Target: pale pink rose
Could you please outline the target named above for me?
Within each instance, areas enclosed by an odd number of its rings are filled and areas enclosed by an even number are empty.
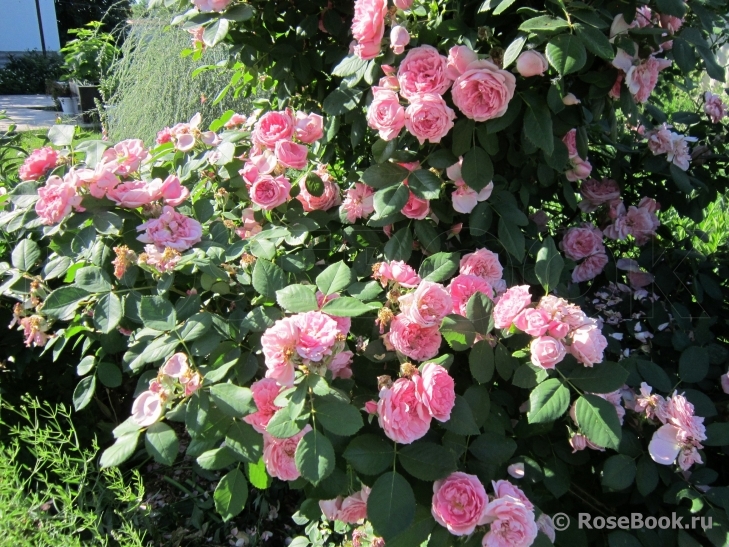
[[[142,141],[138,139],[129,139],[120,142],[113,147],[106,150],[102,155],[102,159],[114,173],[123,176],[127,176],[134,172],[138,171],[143,160],[148,158],[149,154]]]
[[[161,369],[162,373],[172,378],[179,379],[189,372],[189,367],[187,355],[183,353],[176,353],[167,360]]]
[[[425,406],[432,417],[441,422],[447,422],[450,418],[451,412],[455,404],[455,400],[454,381],[445,368],[440,365],[433,363],[426,363],[422,368],[420,374],[413,375],[412,380],[416,388],[416,396],[421,403]]]
[[[667,153],[667,160],[671,162],[681,169],[687,171],[690,165],[691,159],[691,152],[688,143],[697,141],[697,137],[688,137],[680,134],[672,133],[671,149]]]
[[[189,374],[181,379],[181,382],[184,387],[184,392],[186,398],[196,392],[202,385],[203,379],[199,372],[195,372]]]
[[[295,378],[295,368],[294,360],[297,356],[296,347],[298,343],[300,331],[296,320],[292,317],[286,317],[275,322],[273,326],[269,327],[261,337],[261,345],[267,369],[266,377],[275,379],[281,385],[289,387],[293,385]]]
[[[225,129],[231,130],[246,124],[247,120],[247,117],[238,113],[234,113],[228,121],[224,125]]]
[[[549,66],[546,58],[539,52],[535,50],[528,50],[521,53],[517,59],[516,64],[516,71],[523,77],[542,76]]]
[[[367,516],[367,502],[370,492],[370,488],[364,485],[361,490],[347,497],[343,500],[336,519],[349,524],[362,524]]]
[[[649,150],[655,155],[667,153],[673,148],[673,137],[674,133],[670,131],[671,126],[664,123],[650,131],[646,135]]]
[[[132,406],[131,417],[136,424],[141,427],[147,427],[152,425],[160,420],[164,412],[165,407],[164,402],[160,394],[148,390],[140,394],[135,400]]]
[[[236,229],[236,234],[243,239],[247,239],[262,231],[262,227],[255,219],[255,212],[250,208],[246,208],[241,211],[241,219],[242,223],[241,226]]]
[[[720,381],[722,389],[724,393],[729,394],[729,372],[726,372],[728,373],[722,375]]]
[[[542,336],[546,334],[553,322],[550,316],[544,310],[537,308],[526,308],[519,313],[514,319],[513,324],[520,330],[532,336]]]
[[[332,177],[323,171],[317,171],[324,184],[324,190],[321,196],[315,196],[310,193],[304,184],[300,185],[300,191],[296,199],[303,204],[304,211],[309,212],[316,210],[320,210],[325,211],[341,204],[340,188]]]
[[[684,447],[678,456],[677,462],[682,471],[688,471],[689,468],[696,463],[702,464],[703,462],[698,451],[695,447]]]
[[[494,307],[493,315],[495,327],[500,329],[509,328],[517,316],[523,309],[531,304],[531,296],[528,285],[514,286],[508,289],[500,298]]]
[[[497,254],[485,248],[481,248],[471,253],[464,255],[460,261],[460,274],[475,275],[483,278],[493,287],[502,278],[503,272],[503,268],[500,262]]]
[[[290,199],[290,195],[291,185],[288,179],[282,175],[275,177],[268,175],[261,175],[251,186],[249,190],[250,199],[255,204],[265,210],[271,210],[281,205]]]
[[[446,76],[451,80],[455,80],[465,72],[470,64],[478,60],[478,55],[469,47],[464,45],[451,47],[447,59]]]
[[[593,179],[588,179],[581,184],[580,191],[583,199],[579,204],[579,208],[584,212],[588,213],[597,210],[600,206],[620,198],[620,188],[618,184],[615,180],[605,178],[600,181]]]
[[[250,387],[257,410],[257,411],[244,417],[243,420],[254,428],[258,433],[264,433],[268,423],[275,413],[279,408],[273,403],[281,390],[280,386],[276,380],[272,378],[264,378],[252,383]]]
[[[486,280],[479,276],[464,274],[460,274],[451,280],[448,288],[452,301],[452,313],[466,316],[466,310],[468,301],[474,294],[479,293],[484,294],[493,300],[494,296],[493,288]]]
[[[418,197],[414,193],[410,192],[408,201],[401,211],[403,215],[409,218],[421,220],[426,218],[430,211],[429,201]]]
[[[451,195],[452,204],[455,211],[463,214],[467,214],[471,213],[478,203],[478,193],[466,185],[464,184],[458,186],[456,189]]]
[[[657,408],[656,415],[662,422],[672,424],[679,428],[678,439],[683,445],[692,445],[701,448],[700,442],[706,439],[704,421],[703,417],[695,416],[695,408],[683,395],[675,394],[666,400],[666,404]]]
[[[351,188],[346,191],[344,200],[341,207],[346,214],[347,220],[352,223],[359,219],[369,217],[374,211],[373,197],[374,195],[374,189],[363,183],[358,182]]]
[[[603,244],[603,233],[595,226],[592,223],[586,222],[577,227],[573,227],[568,229],[560,243],[560,247],[568,258],[575,261],[585,258],[592,255],[605,252],[605,248]]]
[[[683,19],[670,15],[661,14],[659,17],[660,27],[666,29],[671,35],[675,34],[679,31],[683,24]]]
[[[113,201],[120,207],[135,209],[151,203],[160,198],[160,190],[162,182],[159,178],[151,182],[147,182],[139,180],[135,180],[123,182],[112,188],[107,191],[106,196]]]
[[[400,25],[396,25],[392,27],[390,35],[390,46],[395,54],[398,55],[402,54],[410,41],[410,35],[405,27]]]
[[[299,334],[296,346],[296,350],[299,356],[303,359],[317,362],[322,360],[326,356],[332,354],[332,348],[337,340],[339,332],[337,322],[329,316],[323,313],[316,311],[311,311],[293,316],[294,321],[299,330]]]
[[[165,127],[165,128],[158,132],[156,138],[155,142],[159,145],[167,143],[172,141],[173,135],[171,130],[169,127]],[[200,30],[204,30],[202,26],[199,26]]]
[[[50,338],[46,332],[48,325],[43,317],[36,315],[20,318],[20,326],[22,327],[23,331],[24,340],[26,347],[44,347],[49,338]],[[10,329],[12,327],[16,319],[15,318],[9,327]]]
[[[345,336],[349,333],[351,326],[351,317],[343,317],[333,316],[326,314],[330,317],[337,323],[337,327],[340,334]],[[336,293],[328,295],[324,295],[322,292],[317,290],[316,294],[317,304],[320,309],[328,302],[340,297],[340,294]],[[339,365],[342,366],[348,364],[346,360]],[[342,353],[352,355],[349,351],[338,354],[342,356]]]
[[[446,169],[446,174],[450,180],[454,181],[458,186],[458,183],[462,181],[462,166],[463,158],[459,156],[459,161]]]
[[[648,448],[651,458],[657,463],[664,465],[670,465],[674,463],[681,449],[681,443],[678,439],[680,429],[674,425],[666,424],[659,428],[653,435]]]
[[[308,149],[306,146],[289,141],[282,140],[275,143],[275,154],[278,161],[284,166],[293,169],[301,170],[305,169],[308,163]]]
[[[307,424],[303,430],[297,434],[289,438],[283,439],[276,438],[267,433],[263,434],[264,445],[263,450],[263,458],[268,474],[276,478],[287,481],[292,481],[298,479],[300,475],[295,463],[295,452],[302,437],[312,430],[311,426]]]
[[[137,231],[145,231],[137,239],[144,243],[154,244],[161,251],[167,247],[181,252],[190,248],[202,240],[202,227],[197,220],[187,217],[177,212],[171,206],[164,206],[162,214],[159,218],[149,220],[145,223],[137,227]]]
[[[202,12],[221,12],[226,9],[228,5],[233,1],[231,0],[192,0],[192,3]]]
[[[146,263],[161,272],[173,271],[181,258],[180,253],[172,249],[165,248],[162,252],[154,245],[146,245],[144,251],[147,256]]]
[[[482,540],[482,547],[530,547],[538,535],[538,530],[535,520],[534,512],[530,510],[519,500],[510,496],[504,496],[491,501],[486,507],[484,512],[486,521],[491,525],[489,531]]]
[[[534,511],[534,506],[522,490],[507,480],[499,480],[497,481],[492,481],[492,485],[496,498],[499,498],[507,496],[517,499],[519,501],[530,511]]]
[[[651,284],[655,279],[653,275],[647,272],[631,272],[626,273],[631,287],[635,289],[640,289],[645,287]]]
[[[635,25],[635,22],[628,24],[624,17],[622,13],[615,16],[610,29],[609,36],[611,40],[617,35],[627,33],[627,31]]]
[[[340,495],[337,498],[328,500],[319,500],[319,506],[321,511],[325,518],[330,521],[337,520],[342,503],[342,499]]]
[[[581,104],[581,101],[572,93],[567,93],[563,98],[562,100],[563,104],[567,106],[571,106],[579,104]]]
[[[422,281],[414,291],[399,297],[399,304],[401,312],[409,319],[414,322],[423,327],[430,327],[439,326],[443,318],[451,312],[453,306],[451,296],[443,285],[434,282]]]
[[[409,444],[421,438],[428,432],[431,421],[431,416],[427,408],[417,397],[415,384],[409,378],[399,378],[389,387],[381,388],[377,409],[379,424],[388,438],[398,443]]]
[[[408,10],[412,6],[413,0],[394,0],[394,4],[398,9],[403,10]]]
[[[524,463],[518,462],[508,466],[507,472],[512,478],[520,479],[524,478],[525,474],[525,468]],[[521,407],[520,410],[521,412]]]
[[[354,15],[352,23],[352,34],[355,40],[354,53],[363,60],[369,60],[375,58],[380,52],[381,43],[384,35],[385,19],[387,12],[387,4],[386,0],[356,0],[354,6]]]
[[[81,211],[85,210],[81,207],[82,197],[77,194],[75,185],[71,184],[57,176],[53,175],[49,177],[44,186],[38,188],[38,194],[39,198],[35,205],[35,210],[43,225],[50,225],[59,223],[70,214],[72,210]]]
[[[48,170],[54,168],[58,159],[58,152],[51,147],[44,147],[35,150],[27,157],[19,169],[19,178],[24,181],[37,180],[46,174]]]
[[[644,103],[648,100],[657,83],[658,77],[658,73],[671,65],[672,61],[665,59],[659,59],[653,56],[651,56],[639,64],[631,66],[626,73],[625,83],[637,102]]]
[[[623,220],[627,230],[635,239],[637,245],[643,245],[652,239],[655,235],[656,229],[661,225],[655,213],[651,210],[650,206],[638,207],[630,206]]]
[[[564,173],[568,181],[574,182],[578,180],[586,179],[592,173],[592,166],[589,161],[584,160],[578,156],[577,156],[571,160],[572,168]]]
[[[314,113],[306,114],[297,110],[295,117],[294,133],[297,139],[302,142],[308,144],[312,144],[323,137],[323,116]]]
[[[714,124],[720,123],[722,119],[726,116],[727,112],[726,106],[718,95],[714,95],[709,91],[707,91],[704,96],[705,103],[704,108],[705,113],[709,116],[710,120]]]
[[[367,119],[369,127],[378,131],[381,139],[389,141],[397,137],[402,128],[405,124],[405,108],[400,104],[398,95],[394,91],[380,87],[373,87],[373,100],[367,110]]]
[[[256,123],[252,135],[252,140],[256,143],[273,149],[278,141],[290,140],[293,136],[295,123],[291,114],[289,111],[273,111],[265,113]]]
[[[603,253],[598,253],[588,257],[573,270],[571,276],[573,282],[578,283],[593,279],[599,275],[604,269],[608,262],[607,254]]]
[[[255,147],[251,149],[249,156],[249,160],[252,165],[256,167],[255,176],[252,170],[247,176],[247,181],[250,177],[254,177],[248,182],[253,183],[259,175],[264,175],[271,174],[278,165],[278,160],[273,151],[266,149],[260,149],[257,144]]]
[[[619,71],[613,86],[609,92],[608,96],[613,99],[619,99],[621,94],[621,87],[624,80],[625,76],[624,72]],[[619,49],[618,52],[623,51]]]
[[[453,110],[447,106],[442,96],[430,93],[422,93],[411,98],[411,103],[405,111],[405,125],[407,130],[418,139],[419,143],[424,144],[427,140],[431,143],[439,143],[448,133],[453,126],[456,116]]]
[[[345,350],[335,355],[327,368],[332,372],[332,379],[340,378],[347,379],[352,377],[353,373],[351,366],[354,354],[350,350]],[[351,321],[350,318],[333,318],[336,319],[347,319]]]
[[[531,361],[533,365],[546,369],[552,369],[565,358],[566,352],[564,345],[558,340],[549,336],[540,336],[533,339],[530,345]]]
[[[556,537],[556,532],[554,524],[550,516],[545,513],[542,513],[536,522],[538,530],[545,534],[549,538],[550,542],[554,544]]]
[[[380,281],[383,287],[387,286],[388,282],[392,281],[406,288],[414,288],[421,283],[421,279],[414,269],[402,261],[393,261],[388,264],[384,262],[376,264],[373,268],[373,278]]]
[[[446,74],[447,60],[445,56],[440,55],[437,49],[427,44],[410,50],[401,63],[398,72],[398,79],[400,86],[400,92],[404,98],[412,101],[417,95],[426,93],[442,95],[451,86],[451,81]]]
[[[472,534],[476,527],[485,523],[485,510],[488,503],[488,497],[483,486],[476,476],[460,472],[454,472],[444,479],[434,482],[431,512],[436,522],[447,529],[452,535],[465,536]]]
[[[179,178],[174,175],[170,175],[162,182],[160,190],[161,196],[164,200],[165,204],[175,207],[180,205],[188,198],[190,193],[188,189],[182,185]]]
[[[654,25],[656,18],[654,13],[648,6],[644,5],[636,9],[636,14],[634,19],[633,26],[639,28],[644,28],[649,27]]]
[[[456,106],[466,117],[480,122],[499,117],[505,113],[514,94],[516,84],[516,80],[513,74],[499,68],[491,62],[485,60],[472,62],[463,74],[453,83],[452,92],[453,101]]]
[[[88,169],[83,169],[76,171],[77,176],[88,189],[90,194],[94,197],[100,199],[106,196],[108,192],[114,189],[120,182],[119,178],[106,168],[106,165],[102,162],[97,165],[96,169],[92,170]]]
[[[568,350],[578,361],[588,367],[592,367],[594,364],[602,362],[603,358],[603,353],[607,346],[607,341],[597,326],[593,324],[588,324],[578,327],[571,334],[572,342]]]
[[[562,140],[566,146],[568,150],[568,155],[570,159],[578,156],[576,141],[576,136],[577,130],[574,128],[565,134]]]
[[[430,327],[423,327],[412,321],[403,314],[400,314],[394,317],[390,325],[389,341],[395,349],[404,355],[419,361],[430,359],[436,356],[440,347],[442,339],[438,326]]]
[[[569,443],[573,450],[573,454],[579,451],[581,451],[587,448],[587,440],[585,436],[581,434],[576,434],[569,438]]]
[[[215,132],[211,131],[207,131],[200,134],[200,139],[202,143],[208,146],[217,146],[223,141]]]

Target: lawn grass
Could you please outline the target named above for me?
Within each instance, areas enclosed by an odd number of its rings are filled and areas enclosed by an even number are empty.
[[[48,144],[47,138],[48,130],[43,129],[41,130],[32,130],[19,132],[20,138],[20,146],[29,152],[35,149],[40,148]],[[102,140],[102,134],[98,131],[83,129],[78,129],[74,141],[74,145],[87,140]]]

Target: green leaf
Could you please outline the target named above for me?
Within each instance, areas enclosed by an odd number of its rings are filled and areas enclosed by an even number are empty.
[[[322,179],[315,172],[311,172],[306,174],[305,183],[306,190],[312,195],[316,197],[321,197],[325,191],[325,187]],[[267,258],[271,259],[273,256]]]
[[[569,406],[570,400],[570,390],[558,379],[549,379],[536,386],[530,394],[530,409],[527,415],[529,423],[548,423],[554,421],[564,414]]]
[[[154,459],[158,463],[163,464],[168,466],[173,464],[177,456],[179,448],[179,441],[174,430],[165,423],[159,422],[149,427],[146,432],[145,439],[145,444],[147,451]]]
[[[592,393],[609,393],[620,389],[625,383],[629,375],[628,371],[618,363],[604,361],[591,367],[578,367],[571,371],[569,377],[570,382],[580,389]]]
[[[450,419],[441,426],[445,429],[459,435],[479,435],[479,428],[476,423],[472,411],[468,402],[462,395],[456,395],[455,400],[455,404],[451,412]]]
[[[356,298],[345,296],[343,296],[329,301],[323,306],[321,311],[330,315],[342,317],[356,317],[372,311],[371,307]]]
[[[563,19],[554,17],[548,15],[544,15],[529,19],[519,26],[519,30],[531,32],[552,32],[559,31],[566,28],[569,28],[569,23]]]
[[[497,344],[495,351],[495,367],[500,376],[505,380],[509,379],[519,364],[516,358],[512,356],[510,351],[502,344]]]
[[[494,15],[498,15],[502,13],[507,9],[513,4],[515,0],[501,0],[501,1],[494,11],[493,13]]]
[[[655,389],[665,392],[670,392],[674,385],[664,370],[657,364],[650,361],[642,360],[636,360],[638,371],[644,380]]]
[[[467,303],[466,312],[466,316],[472,323],[476,332],[482,335],[489,334],[494,327],[493,320],[493,301],[486,295],[479,292],[472,295]]]
[[[423,250],[429,254],[439,252],[441,247],[441,235],[442,231],[437,230],[433,221],[429,220],[414,220],[414,227],[415,235]]]
[[[211,399],[222,412],[227,415],[236,418],[240,418],[249,414],[256,412],[257,408],[253,400],[252,393],[250,389],[246,387],[241,387],[228,383],[212,385],[210,391],[210,395]]]
[[[276,297],[276,292],[287,285],[286,273],[277,265],[267,260],[260,258],[256,260],[252,275],[252,283],[255,290],[262,295],[272,299]]]
[[[486,431],[471,442],[468,448],[469,452],[475,457],[480,460],[495,465],[499,465],[509,460],[513,455],[517,447],[516,441],[502,434],[491,431]]]
[[[443,148],[435,151],[428,156],[428,164],[432,167],[439,169],[445,169],[453,165],[458,162],[458,158],[448,149]]]
[[[406,168],[391,162],[383,162],[371,166],[362,173],[362,182],[374,188],[384,188],[401,183],[408,178],[409,172]]]
[[[332,69],[332,75],[340,77],[346,77],[357,73],[365,68],[367,61],[361,59],[353,54],[343,58],[341,62]]]
[[[345,87],[339,87],[326,97],[322,105],[324,112],[332,116],[344,114],[356,108],[363,94],[362,90]]]
[[[93,322],[95,327],[104,334],[108,334],[116,328],[123,316],[123,310],[121,302],[118,296],[114,292],[109,292],[101,297],[94,308]]]
[[[92,293],[101,293],[110,291],[113,287],[108,274],[103,270],[96,266],[86,266],[77,270],[74,280],[75,285]]]
[[[82,359],[79,363],[76,368],[76,372],[78,376],[83,376],[89,373],[94,368],[95,364],[95,357],[92,355],[88,355]]]
[[[292,419],[288,408],[282,408],[275,413],[267,425],[266,430],[270,435],[279,438],[288,438],[300,432],[308,423],[309,414],[300,415],[296,420]]]
[[[550,40],[546,48],[546,56],[548,61],[558,72],[562,76],[578,71],[585,65],[587,58],[585,47],[580,39],[576,36],[568,34],[562,34]]]
[[[101,211],[94,213],[93,222],[94,227],[100,234],[107,235],[117,235],[121,232],[123,225],[123,219],[118,215],[110,211]]]
[[[495,367],[493,350],[486,340],[481,340],[474,345],[469,355],[469,365],[470,371],[473,377],[478,383],[482,384],[490,381],[493,376]]]
[[[624,490],[632,484],[635,478],[637,469],[633,458],[620,454],[611,456],[605,461],[602,472],[601,484],[608,489],[616,491]]]
[[[261,490],[267,489],[272,484],[272,477],[267,472],[264,460],[262,458],[256,463],[246,463],[249,480],[252,486]]]
[[[464,351],[470,348],[474,343],[476,332],[472,323],[465,317],[455,314],[450,314],[443,319],[439,329],[441,333],[451,347],[457,351]]]
[[[556,247],[552,238],[547,236],[537,254],[537,258],[535,268],[535,274],[547,293],[558,285],[564,264],[564,260]]]
[[[317,420],[330,432],[340,436],[349,436],[353,435],[363,427],[364,423],[360,411],[352,405],[344,402],[333,400],[317,400],[315,406]]]
[[[291,312],[299,313],[311,311],[318,309],[317,299],[312,286],[308,285],[294,284],[286,287],[277,291],[276,298],[279,305],[284,309]]]
[[[431,171],[424,169],[419,169],[409,174],[407,179],[409,190],[418,197],[429,200],[434,200],[439,198],[441,186],[441,181],[439,177]]]
[[[329,266],[316,277],[316,284],[318,288],[323,294],[328,295],[340,292],[356,280],[351,270],[342,260]]]
[[[527,96],[527,110],[524,117],[524,134],[534,145],[543,150],[547,156],[552,156],[554,149],[554,142],[552,118],[548,107],[546,103],[541,97]]]
[[[636,475],[636,484],[639,492],[644,496],[648,496],[658,486],[659,476],[656,464],[651,459],[649,455],[645,454],[638,460]]]
[[[708,352],[705,348],[697,346],[690,346],[683,351],[679,359],[679,375],[682,381],[690,383],[695,383],[704,379],[709,369],[709,357]]]
[[[30,239],[23,239],[13,250],[11,256],[12,265],[22,272],[26,272],[30,271],[41,256],[41,252],[36,242]]]
[[[229,21],[222,17],[213,21],[212,25],[206,27],[203,33],[203,41],[206,46],[213,47],[222,41],[228,33],[229,27]]]
[[[706,426],[706,432],[707,440],[702,441],[705,446],[725,446],[729,445],[729,423],[725,423],[716,422]]]
[[[97,376],[103,385],[109,388],[118,388],[122,383],[122,374],[119,368],[116,364],[106,361],[102,361],[97,368]]]
[[[577,422],[582,431],[592,442],[601,447],[617,449],[622,437],[622,431],[616,410],[611,403],[595,395],[586,394],[577,400],[576,407],[576,414]]]
[[[196,461],[200,467],[206,470],[217,470],[222,469],[240,460],[235,453],[228,447],[225,446],[220,448],[209,450],[198,456]]]
[[[518,57],[527,41],[527,35],[521,31],[507,48],[504,54],[503,65],[504,70],[509,67]]]
[[[354,469],[358,472],[366,475],[375,476],[389,467],[393,461],[393,446],[380,437],[369,434],[356,436],[345,449],[343,456]]]
[[[62,256],[56,256],[47,262],[43,268],[43,277],[47,280],[57,278],[65,275],[72,264],[72,260],[68,257]]]
[[[198,339],[208,332],[208,330],[212,327],[213,317],[209,312],[200,312],[189,317],[184,323],[178,333],[180,338],[186,342]]]
[[[296,449],[295,456],[295,463],[297,468],[303,477],[314,485],[316,485],[326,478],[334,471],[335,463],[335,454],[331,443],[327,437],[321,432],[316,430],[312,430],[302,437]]]
[[[105,468],[118,466],[131,457],[135,452],[139,436],[141,432],[139,429],[125,434],[118,437],[113,445],[106,449],[102,454],[99,462],[102,469]]]
[[[400,212],[407,202],[409,198],[409,191],[408,187],[401,183],[401,184],[386,187],[379,190],[374,194],[373,203],[377,218],[385,218],[396,213]]]
[[[55,125],[48,130],[48,138],[50,143],[58,147],[64,147],[72,144],[75,133],[76,127],[75,125]]]
[[[476,237],[482,237],[488,233],[492,223],[493,217],[493,211],[491,205],[486,201],[478,203],[471,213],[469,219],[469,231],[471,236]]]
[[[412,253],[413,239],[409,226],[405,226],[393,234],[389,241],[385,244],[384,251],[385,258],[390,261],[400,260],[401,261],[407,261],[410,257]]]
[[[225,444],[229,448],[243,460],[249,462],[257,462],[262,455],[263,449],[263,440],[261,435],[257,432],[248,424],[238,420],[234,420],[225,433]]]
[[[683,0],[656,0],[656,4],[658,8],[659,13],[668,15],[672,15],[679,18],[682,18],[686,15],[687,7]]]
[[[525,239],[521,230],[517,225],[507,221],[502,217],[500,217],[498,225],[498,236],[505,249],[520,263],[523,261],[525,254]]]
[[[74,390],[72,400],[73,398],[74,409],[78,412],[87,406],[91,401],[95,392],[96,382],[95,374],[81,379]]]
[[[459,257],[458,253],[453,253],[441,252],[430,256],[423,261],[419,269],[419,275],[423,281],[441,282],[450,278],[454,273],[458,271],[459,265]]]
[[[481,148],[477,146],[467,152],[464,157],[461,171],[463,179],[469,187],[478,192],[487,186],[492,181],[494,174],[493,164],[489,155]]]
[[[225,11],[224,15],[226,19],[231,20],[237,22],[244,22],[252,18],[255,13],[253,9],[250,5],[246,4],[238,4],[232,6]]]
[[[578,23],[574,25],[577,35],[588,50],[600,58],[610,61],[614,58],[615,54],[613,47],[605,34],[600,30],[588,25]]]
[[[139,308],[139,315],[145,327],[160,331],[168,331],[174,329],[176,322],[176,313],[174,308],[169,300],[160,296],[143,296]]]
[[[214,494],[215,508],[217,512],[226,522],[236,516],[244,509],[248,496],[248,485],[244,475],[237,467],[230,471],[220,480],[215,489]]]
[[[426,481],[433,481],[441,479],[458,469],[453,453],[449,450],[441,445],[435,443],[422,441],[407,445],[399,449],[398,454],[398,458],[402,466],[409,474],[418,479]]]
[[[375,481],[367,501],[367,517],[377,534],[384,538],[386,542],[398,534],[408,529],[412,523],[415,515],[416,505],[413,491],[407,480],[396,472],[389,472],[382,475]]]

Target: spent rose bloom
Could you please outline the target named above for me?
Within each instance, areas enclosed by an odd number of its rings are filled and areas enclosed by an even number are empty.
[[[323,137],[323,120],[322,116],[314,113],[306,114],[297,110],[295,117],[294,126],[294,133],[297,139],[302,142],[308,144],[312,144]]]
[[[568,258],[575,261],[600,253],[605,253],[605,248],[603,242],[603,232],[591,223],[586,222],[577,227],[573,227],[568,229],[560,243],[560,247]]]
[[[467,303],[472,296],[477,293],[483,293],[491,299],[494,299],[493,289],[489,283],[481,277],[473,275],[464,274],[460,274],[451,280],[448,288],[452,301],[452,313],[466,316]]]
[[[284,166],[293,169],[301,170],[305,169],[308,163],[308,148],[304,145],[295,143],[287,140],[281,140],[275,143],[275,154],[278,161]]]
[[[257,410],[257,411],[244,417],[243,420],[254,428],[258,433],[264,433],[266,426],[275,413],[279,408],[273,403],[281,390],[280,386],[276,380],[272,378],[264,378],[252,383],[250,387]]]
[[[408,218],[420,220],[426,218],[430,211],[430,206],[428,200],[417,197],[414,193],[410,192],[408,201],[401,211],[403,215]]]
[[[538,530],[535,520],[534,512],[530,510],[518,499],[510,496],[503,496],[492,501],[485,507],[485,519],[490,525],[489,531],[482,540],[482,547],[526,547],[531,546],[538,534]]]
[[[27,157],[19,169],[19,176],[22,181],[37,180],[46,174],[48,170],[54,168],[58,159],[58,152],[51,147],[45,147],[35,150]]]
[[[292,481],[297,479],[300,475],[295,463],[295,452],[302,437],[312,430],[311,426],[307,424],[305,428],[297,434],[291,437],[283,439],[276,438],[267,433],[263,434],[264,445],[263,448],[263,458],[268,474],[276,478],[287,481]]]
[[[53,175],[46,180],[46,184],[38,189],[38,194],[39,198],[35,205],[35,210],[43,225],[50,225],[59,223],[73,211],[71,210],[82,211],[84,210],[81,206],[82,197],[77,194],[75,185],[71,184],[67,181],[57,176]]]
[[[414,291],[399,297],[400,310],[407,318],[423,327],[430,327],[439,326],[443,318],[451,312],[452,308],[452,300],[450,295],[444,286],[438,283],[426,281],[422,281]]]
[[[540,336],[533,339],[530,345],[531,361],[533,365],[546,369],[552,369],[565,358],[566,352],[564,345],[558,340],[550,336]]]
[[[405,27],[400,25],[396,25],[392,27],[390,35],[390,46],[396,55],[402,54],[410,41],[410,35]]]
[[[537,51],[533,50],[529,50],[521,53],[516,62],[516,68],[519,74],[523,77],[541,76],[548,68],[548,63],[544,55]]]
[[[403,314],[400,314],[394,317],[390,325],[390,331],[388,336],[388,340],[395,349],[404,355],[418,361],[423,361],[432,358],[436,356],[440,347],[442,339],[438,326],[428,327],[423,327],[412,321]]]
[[[603,358],[603,353],[607,346],[607,341],[596,324],[585,324],[575,329],[571,334],[572,342],[568,350],[578,361],[588,367],[592,367],[594,364],[602,362]]]
[[[156,245],[160,251],[168,247],[177,251],[185,251],[202,240],[202,227],[197,220],[187,217],[177,212],[171,206],[165,206],[160,217],[151,219],[137,227],[137,231],[145,231],[137,239],[142,242]]]
[[[451,47],[447,59],[446,77],[454,81],[465,72],[468,66],[473,62],[478,60],[478,56],[470,47],[463,45]]]
[[[108,149],[103,153],[102,158],[110,170],[119,175],[127,176],[134,172],[139,170],[142,162],[150,156],[141,139],[129,139],[120,142],[113,147]]]
[[[395,91],[381,87],[373,87],[373,100],[367,110],[367,119],[369,127],[378,131],[381,139],[388,141],[397,137],[401,130],[405,125],[405,108],[400,104],[398,95]]]
[[[620,197],[620,188],[618,184],[615,180],[605,178],[600,181],[593,179],[588,179],[581,184],[580,191],[583,198],[578,207],[584,212],[588,213],[597,210],[600,206],[610,202],[616,200]]]
[[[480,122],[499,117],[505,113],[509,103],[513,97],[516,85],[516,80],[513,74],[499,68],[491,62],[483,60],[472,62],[453,84],[452,91],[452,96],[454,104],[466,117]]]
[[[164,412],[164,402],[160,394],[149,390],[141,393],[135,400],[132,407],[131,414],[132,420],[141,427],[148,427],[160,420]]]
[[[421,403],[425,406],[432,417],[441,422],[447,422],[450,418],[451,412],[455,403],[454,381],[445,368],[440,365],[433,363],[426,363],[422,368],[420,374],[413,375],[412,380],[416,388],[416,396]]]
[[[270,175],[262,175],[252,184],[249,190],[250,199],[255,204],[265,210],[271,210],[281,205],[289,200],[290,196],[291,185],[288,179],[282,175],[274,177]]]
[[[369,60],[375,58],[380,52],[381,43],[384,35],[385,19],[387,12],[387,4],[386,0],[356,0],[354,6],[354,15],[352,23],[352,34],[355,40],[354,53],[363,60]]]
[[[726,117],[727,111],[726,105],[724,104],[719,96],[713,94],[709,91],[707,91],[704,96],[705,103],[704,106],[704,110],[713,124],[717,124],[721,122],[724,117]]]
[[[430,430],[431,416],[427,408],[419,399],[416,392],[416,386],[409,378],[398,378],[390,387],[383,387],[380,392],[377,406],[378,422],[388,438],[398,443],[409,444],[423,437]]]
[[[604,269],[608,262],[608,258],[606,253],[598,253],[588,257],[582,262],[576,266],[571,275],[572,281],[578,283],[593,279],[599,275]]]
[[[267,369],[266,377],[275,379],[281,386],[292,386],[295,379],[294,359],[297,355],[296,350],[300,331],[296,320],[292,317],[286,317],[277,321],[265,331],[261,338],[261,345]]]
[[[485,248],[481,248],[471,253],[465,254],[460,261],[460,274],[475,275],[483,278],[493,287],[502,278],[503,272],[503,268],[500,262],[497,254]]]
[[[400,92],[403,97],[411,101],[418,95],[427,93],[441,95],[450,87],[451,81],[446,74],[447,58],[439,53],[437,49],[428,45],[423,45],[410,50],[399,66],[397,75],[400,86]]]
[[[454,472],[444,479],[434,482],[431,512],[436,522],[447,529],[452,535],[463,536],[473,534],[475,527],[485,523],[485,510],[488,503],[488,497],[482,484],[476,476],[460,472]]]
[[[531,296],[528,285],[514,286],[508,289],[500,298],[494,307],[493,314],[495,327],[500,329],[509,328],[512,324],[514,320],[523,309],[531,304]]]
[[[294,133],[295,123],[290,111],[272,111],[265,113],[256,123],[252,135],[252,139],[254,143],[272,148],[274,148],[277,142],[284,140],[290,140]]]
[[[220,12],[226,9],[228,5],[233,1],[231,0],[192,0],[192,3],[202,12]]]
[[[427,141],[438,144],[449,132],[454,125],[453,121],[456,117],[455,113],[445,102],[442,96],[434,93],[422,93],[411,98],[411,102],[405,111],[405,128],[423,144]]]
[[[374,189],[366,184],[358,182],[351,188],[346,191],[344,200],[341,206],[346,215],[348,222],[353,223],[358,219],[366,218],[374,212]]]

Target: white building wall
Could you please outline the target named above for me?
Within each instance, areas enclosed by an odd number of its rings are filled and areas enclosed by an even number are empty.
[[[35,0],[0,0],[0,52],[22,52],[28,50],[42,50]],[[47,51],[58,51],[60,47],[54,0],[39,0],[46,48]]]

